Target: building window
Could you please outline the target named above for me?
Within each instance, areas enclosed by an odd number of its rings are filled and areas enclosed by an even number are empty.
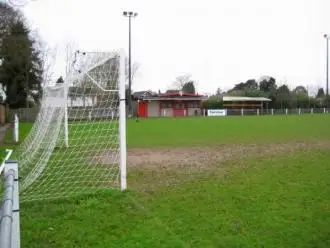
[[[161,108],[172,108],[172,103],[170,102],[162,102],[161,104]]]
[[[196,102],[189,102],[188,104],[188,108],[199,108],[199,104],[196,100]]]
[[[184,104],[182,103],[176,103],[176,104],[175,108],[178,109],[184,109]]]

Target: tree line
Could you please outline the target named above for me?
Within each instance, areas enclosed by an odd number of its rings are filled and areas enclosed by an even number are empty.
[[[44,62],[42,56],[42,52],[41,45],[29,27],[22,13],[5,3],[0,2],[0,84],[1,86],[0,103],[5,105],[12,109],[15,109],[23,107],[30,107],[36,104],[38,104],[42,94],[42,82],[44,70]]]
[[[222,98],[224,95],[229,96],[256,97],[264,97],[272,100],[268,104],[268,108],[281,109],[290,108],[288,109],[299,108],[317,108],[330,107],[330,97],[327,98],[323,88],[319,88],[316,96],[310,96],[306,87],[300,85],[291,90],[286,84],[278,85],[275,78],[270,76],[263,76],[260,80],[250,79],[245,82],[241,82],[237,84],[232,88],[226,92],[222,92],[220,88],[204,102],[204,108],[211,109],[219,109],[223,108],[223,103]],[[188,74],[177,77],[174,83],[175,88],[188,93],[195,93],[195,81],[191,79],[191,75]]]

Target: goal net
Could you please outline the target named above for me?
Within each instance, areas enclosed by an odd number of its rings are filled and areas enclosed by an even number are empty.
[[[21,180],[20,186],[21,194],[21,201],[27,201],[48,198],[68,197],[75,195],[94,193],[97,191],[112,188],[126,189],[126,168],[125,105],[125,60],[123,52],[106,53],[102,52],[81,52],[77,51],[72,62],[67,76],[64,82],[44,88],[39,112],[30,133],[17,150]]]

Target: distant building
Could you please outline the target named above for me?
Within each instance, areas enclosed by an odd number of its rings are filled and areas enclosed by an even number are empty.
[[[264,103],[266,103],[266,109],[268,105],[269,104],[267,103],[271,101],[271,99],[263,97],[249,97],[231,96],[223,96],[223,107],[226,109],[263,109],[264,107]]]
[[[191,116],[202,115],[202,106],[201,102],[207,99],[207,97],[199,94],[184,93],[181,91],[173,91],[167,92],[163,94],[158,94],[147,91],[145,92],[139,92],[138,94],[134,93],[133,96],[137,103],[137,115],[140,117],[170,117],[187,116]]]

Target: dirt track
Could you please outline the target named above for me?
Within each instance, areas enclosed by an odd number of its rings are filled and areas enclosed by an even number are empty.
[[[330,149],[330,141],[321,141],[317,142],[310,142],[275,144],[255,144],[233,145],[225,145],[208,147],[176,148],[170,148],[166,149],[162,148],[142,149],[128,149],[128,168],[145,168],[160,167],[193,165],[199,167],[206,167],[211,166],[217,163],[233,159],[238,159],[251,156],[256,157],[262,157],[276,155],[283,155],[291,153],[295,151],[306,150],[312,148]]]

